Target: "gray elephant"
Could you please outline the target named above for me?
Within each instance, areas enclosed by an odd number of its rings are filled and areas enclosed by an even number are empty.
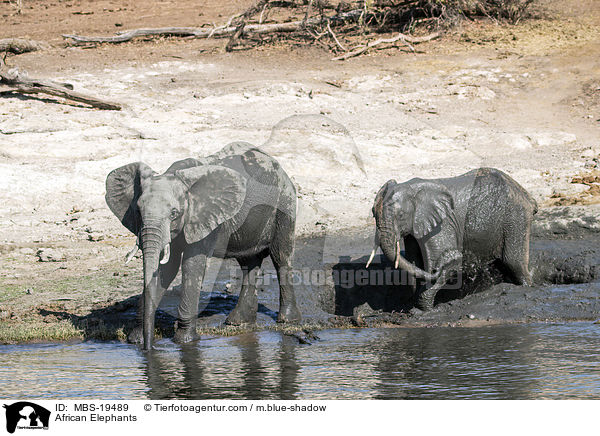
[[[400,267],[412,277],[413,291],[417,292],[417,305],[424,310],[432,309],[437,292],[445,286],[451,278],[465,269],[467,263],[488,264],[499,260],[510,278],[517,284],[531,284],[531,275],[528,268],[530,228],[533,215],[537,212],[536,202],[516,181],[501,171],[490,168],[480,168],[456,177],[430,180],[415,178],[403,183],[390,180],[377,193],[372,211],[376,221],[375,247],[369,259],[368,267],[379,245],[387,258],[394,261],[395,268]],[[400,254],[400,237],[404,241],[405,257]]]
[[[182,271],[182,292],[174,341],[181,343],[196,339],[196,324],[200,291],[205,271],[207,257],[236,258],[243,271],[242,287],[236,307],[228,316],[226,322],[235,325],[256,322],[257,303],[256,276],[264,258],[270,256],[276,269],[280,288],[280,304],[278,322],[297,322],[302,318],[296,304],[291,275],[291,260],[293,252],[296,211],[296,191],[292,182],[276,160],[250,144],[239,142],[230,144],[214,155],[199,159],[187,159],[173,163],[163,174],[158,175],[146,164],[138,162],[115,169],[106,178],[106,202],[125,227],[138,236],[137,245],[127,258],[133,257],[138,246],[142,249],[144,284],[138,315],[140,323],[129,335],[130,342],[142,343],[146,350],[151,348],[154,335],[155,312],[165,291],[177,274],[180,266]]]

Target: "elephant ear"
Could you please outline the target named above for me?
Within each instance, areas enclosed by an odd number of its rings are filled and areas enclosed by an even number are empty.
[[[188,206],[185,219],[184,232],[185,238],[188,243],[193,243],[201,240],[207,236],[221,224],[236,215],[242,207],[246,192],[246,180],[237,172],[231,169],[214,165],[204,165],[175,171],[175,175],[188,187]]]
[[[142,162],[136,162],[121,167],[114,170],[109,173],[106,180],[106,202],[110,209],[127,229],[137,235],[141,227],[141,216],[137,207],[137,202],[141,194],[143,180],[156,174],[149,166]]]
[[[378,192],[376,196],[374,201],[374,205],[372,209],[373,216],[381,216],[383,202],[385,199],[390,188],[397,184],[396,180],[391,179],[382,186]]]
[[[413,220],[413,233],[415,237],[422,238],[428,234],[446,219],[454,216],[454,201],[452,195],[448,189],[442,185],[434,183],[423,183],[412,188],[416,191],[414,199],[415,209]]]

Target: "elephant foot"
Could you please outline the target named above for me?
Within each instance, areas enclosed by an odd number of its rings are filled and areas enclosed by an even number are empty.
[[[245,312],[242,310],[238,310],[237,306],[228,316],[225,321],[225,325],[231,325],[238,326],[246,324],[256,324],[257,315],[255,310]]]
[[[421,309],[420,309],[416,307],[412,307],[414,308],[410,309],[409,314],[414,317],[418,316],[424,313],[423,312]]]
[[[417,304],[418,308],[424,311],[428,311],[433,309],[434,305],[434,301],[437,291],[431,292],[427,290],[422,292],[418,299]]]
[[[186,327],[184,323],[178,321],[175,334],[172,340],[176,343],[181,344],[191,342],[200,339],[200,338],[196,331],[196,324],[195,319],[192,323],[185,323],[189,325]]]
[[[277,322],[284,323],[296,323],[301,321],[302,317],[300,312],[295,305],[291,306],[281,307],[278,316]]]
[[[129,334],[127,337],[127,341],[130,343],[135,344],[139,344],[143,343],[143,339],[142,326],[136,326]]]

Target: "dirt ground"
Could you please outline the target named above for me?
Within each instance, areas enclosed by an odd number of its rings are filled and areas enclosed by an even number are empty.
[[[208,154],[237,139],[260,145],[280,161],[299,189],[298,236],[373,228],[370,210],[375,193],[386,180],[453,176],[479,166],[499,167],[521,183],[542,206],[534,227],[566,239],[578,229],[600,232],[600,195],[598,169],[600,154],[600,3],[595,1],[542,1],[542,18],[504,27],[490,21],[465,22],[439,39],[419,46],[415,54],[401,48],[379,51],[344,62],[331,61],[332,54],[316,47],[293,43],[282,43],[226,54],[223,41],[162,38],[88,48],[65,46],[60,34],[110,35],[119,30],[140,27],[219,25],[249,5],[250,1],[66,1],[24,1],[23,13],[17,16],[13,2],[0,1],[0,38],[21,37],[50,42],[51,49],[7,58],[7,64],[27,70],[30,76],[71,83],[79,90],[123,103],[123,111],[100,111],[46,97],[0,93],[0,333],[5,341],[73,337],[73,320],[84,319],[91,324],[104,322],[90,314],[110,306],[116,316],[130,308],[128,299],[141,291],[140,260],[124,266],[123,257],[135,242],[104,204],[104,181],[110,169],[141,159],[160,173],[174,160]]]

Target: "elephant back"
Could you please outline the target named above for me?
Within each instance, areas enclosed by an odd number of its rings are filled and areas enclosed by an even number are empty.
[[[468,197],[464,223],[463,242],[464,249],[487,258],[497,258],[501,256],[503,236],[506,223],[506,214],[508,209],[513,206],[513,196],[511,192],[511,187],[507,180],[507,175],[498,170],[489,168],[481,168],[472,172],[472,183],[469,190],[465,193]]]

